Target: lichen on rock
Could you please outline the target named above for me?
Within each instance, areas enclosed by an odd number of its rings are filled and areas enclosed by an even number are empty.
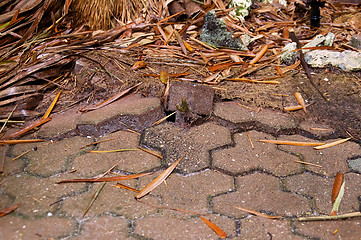
[[[218,19],[214,10],[210,10],[205,16],[204,19],[204,23],[200,37],[200,40],[210,45],[217,47],[222,47],[240,50],[247,50],[246,46],[237,38],[233,38],[233,34],[227,30],[226,24],[223,19]]]

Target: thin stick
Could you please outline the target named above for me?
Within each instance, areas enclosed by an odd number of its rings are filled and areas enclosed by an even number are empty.
[[[320,165],[315,164],[307,162],[296,160],[294,160],[295,162],[304,164],[309,165],[310,165],[322,168],[322,166]]]
[[[250,137],[249,132],[247,132],[247,135],[251,145],[251,148],[254,149],[254,145]]]
[[[361,217],[361,212],[351,212],[353,213],[348,213],[340,215],[328,216],[324,216],[306,217],[300,217],[299,216],[298,221],[313,221],[330,220],[335,220],[348,218],[357,217]]]

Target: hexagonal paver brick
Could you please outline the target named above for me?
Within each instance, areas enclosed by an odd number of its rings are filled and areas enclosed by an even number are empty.
[[[4,166],[2,174],[2,177],[6,176],[23,172],[24,169],[26,165],[25,161],[21,160],[16,160],[12,161],[13,158],[12,158],[5,156]]]
[[[216,103],[214,107],[214,112],[215,116],[219,117],[225,120],[235,123],[251,122],[255,121],[273,128],[278,129],[276,130],[282,129],[286,129],[293,128],[297,127],[297,123],[290,115],[277,111],[269,109],[263,109],[259,112],[248,109],[239,105],[235,102],[224,102]]]
[[[240,239],[276,239],[293,240],[295,239],[297,240],[306,239],[299,236],[292,234],[292,229],[288,220],[276,220],[268,219],[256,216],[251,217],[246,219],[241,219],[241,234]]]
[[[271,144],[259,142],[256,140],[265,139],[272,139],[273,137],[267,134],[256,131],[250,131],[249,135],[255,149],[253,149],[246,132],[234,134],[235,147],[212,152],[213,166],[227,171],[233,174],[248,172],[258,169],[270,172],[278,176],[283,176],[296,173],[302,171],[302,166],[293,160],[300,160],[296,156],[278,150],[276,146]]]
[[[184,129],[175,126],[174,124],[166,123],[147,129],[144,134],[141,143],[145,146],[159,150],[163,153],[163,158],[169,166],[174,161],[182,157],[182,161],[178,164],[177,169],[183,172],[192,172],[209,167],[210,163],[209,156],[209,150],[218,147],[232,143],[231,142],[231,137],[229,129],[212,123],[206,123],[196,127],[191,128],[188,132]]]
[[[85,151],[88,151],[85,149],[79,149],[83,146],[88,144],[92,142],[92,140],[87,138],[79,137],[70,138],[58,141],[39,144],[27,144],[15,146],[12,152],[12,156],[17,156],[30,149],[33,149],[34,146],[38,146],[36,151],[31,151],[20,158],[15,161],[22,159],[26,159],[28,164],[24,170],[29,173],[40,176],[47,177],[66,170],[72,157]]]
[[[76,174],[63,174],[59,176],[47,178],[41,178],[20,174],[7,177],[1,181],[1,185],[5,193],[13,199],[13,204],[20,204],[20,207],[15,211],[30,216],[38,216],[45,215],[49,213],[54,214],[59,206],[60,202],[58,201],[64,196],[70,195],[73,193],[86,190],[85,183],[73,184],[56,184],[57,181],[69,178],[70,175],[76,178]]]
[[[152,191],[151,193],[161,198],[162,199],[162,203],[169,207],[175,208],[206,214],[210,210],[208,205],[209,197],[234,189],[233,181],[232,177],[221,173],[210,170],[206,170],[199,173],[195,173],[185,176],[178,174],[171,174],[166,181],[167,185],[162,184]],[[150,182],[154,177],[159,175],[162,172],[158,172],[149,176],[141,177],[139,187],[142,188]]]
[[[138,149],[139,143],[139,137],[137,134],[125,131],[119,131],[102,138],[101,140],[109,139],[111,141],[101,142],[97,150],[104,151],[109,150],[128,149],[132,149],[131,151],[103,153],[88,153],[75,158],[72,165],[74,169],[77,169],[77,172],[89,177],[101,174],[108,170],[115,165],[116,165],[115,169],[136,173],[143,172],[154,168],[161,165],[161,161],[158,157]]]
[[[135,230],[136,234],[146,238],[150,238],[156,240],[163,240],[165,239],[170,240],[187,239],[198,240],[205,239],[209,240],[214,239],[219,239],[215,232],[208,227],[199,217],[195,218],[185,219],[187,220],[174,218],[167,216],[150,216],[143,219],[137,220]],[[222,229],[230,237],[235,236],[235,225],[234,221],[225,217],[215,216],[216,215],[208,216],[203,216],[212,222]]]
[[[302,236],[306,236],[313,239],[332,240],[342,239],[353,240],[359,240],[361,235],[361,224],[360,220],[355,218],[356,219],[349,219],[345,221],[330,221],[308,222],[295,222],[295,230],[296,234],[298,234]]]
[[[71,109],[64,112],[52,114],[50,116],[52,120],[48,122],[41,126],[40,130],[37,133],[41,138],[52,139],[66,135],[72,134],[76,134],[76,126],[81,114],[76,107]]]
[[[86,221],[81,228],[80,232],[77,236],[70,238],[73,240],[85,240],[106,239],[133,239],[128,237],[128,220],[123,218],[118,217],[106,216],[100,216],[102,217],[91,218]]]
[[[22,218],[9,215],[4,217],[0,218],[0,239],[61,239],[73,233],[77,225],[75,220],[70,219],[66,218],[54,217],[48,217],[32,219]]]
[[[306,195],[313,198],[315,202],[317,208],[322,214],[326,215],[331,213],[332,207],[331,199],[333,183],[334,183],[334,178],[326,177],[321,177],[311,174],[305,173],[300,175],[290,177],[285,179],[287,189],[291,191],[299,194]],[[348,173],[344,175],[345,185],[345,192],[343,197],[339,208],[339,212],[342,213],[352,212],[359,209],[359,198],[361,190],[361,181],[360,174],[352,173]]]
[[[244,217],[249,214],[235,208],[233,206],[237,206],[274,215],[284,215],[288,216],[293,215],[299,215],[310,211],[310,204],[306,198],[287,192],[282,191],[281,189],[279,180],[275,177],[266,174],[256,173],[240,177],[237,177],[237,191],[217,196],[212,199],[213,210],[217,213],[224,214],[231,217]]]
[[[335,176],[337,172],[345,172],[349,170],[346,160],[354,156],[361,155],[361,148],[358,144],[349,141],[342,144],[320,150],[316,150],[311,147],[294,146],[286,145],[280,145],[279,148],[292,153],[300,155],[303,161],[308,162],[322,166],[322,167],[311,165],[305,165],[305,168],[311,171],[325,175],[330,176]],[[299,141],[312,142],[316,141],[299,135],[293,135],[291,136],[281,136],[278,140]],[[325,141],[326,143],[331,142],[338,140],[339,139],[334,139]]]
[[[101,136],[120,130],[130,129],[140,131],[150,126],[155,122],[164,116],[161,106],[160,100],[157,98],[143,98],[137,94],[133,94],[122,98],[106,106],[96,110],[84,113],[80,117],[78,122],[77,129],[82,135],[89,136]]]
[[[316,211],[322,214],[330,214],[332,209],[331,196],[334,179],[329,177],[322,177],[318,176],[308,173],[304,173],[300,175],[297,175],[285,178],[286,188],[292,192],[305,196],[312,198],[316,206]]]
[[[148,215],[157,212],[157,209],[146,204],[136,201],[134,198],[135,193],[131,191],[114,187],[115,183],[107,183],[100,192],[93,204],[85,216],[86,217],[93,217],[110,213],[123,216],[130,219],[137,219]],[[64,200],[61,209],[61,214],[68,216],[74,217],[79,219],[83,218],[84,212],[94,195],[101,185],[101,183],[96,183],[91,186],[91,191],[73,196],[72,196]],[[142,198],[142,201],[155,205],[159,205],[160,203],[158,199],[150,195],[148,195]],[[122,184],[135,188],[135,180],[131,181],[121,181]]]

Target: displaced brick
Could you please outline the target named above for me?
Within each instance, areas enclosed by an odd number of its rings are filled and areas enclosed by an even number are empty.
[[[171,84],[171,85],[167,107],[168,111],[176,111],[177,109],[176,105],[181,106],[182,100],[185,99],[188,105],[189,110],[194,113],[201,115],[209,115],[212,113],[213,105],[214,92],[213,88],[206,86],[198,84],[182,82],[175,82]]]
[[[99,109],[82,114],[79,119],[77,129],[81,135],[90,136],[102,136],[120,130],[130,129],[140,131],[150,126],[156,121],[162,118],[164,115],[161,108],[160,101],[158,98],[142,98],[140,95],[135,94],[124,97],[119,100]]]

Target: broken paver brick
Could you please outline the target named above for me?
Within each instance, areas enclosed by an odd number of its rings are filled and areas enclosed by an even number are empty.
[[[82,135],[89,136],[97,136],[95,137],[103,136],[116,131],[128,129],[139,131],[151,126],[155,122],[165,116],[161,108],[160,100],[157,98],[143,98],[137,94],[132,94],[134,95],[127,96],[106,106],[96,110],[84,113],[80,116],[77,127],[78,132]]]
[[[185,99],[188,105],[189,110],[193,113],[201,115],[209,115],[212,113],[213,105],[214,92],[213,88],[206,86],[198,84],[189,83],[183,82],[174,82],[171,86],[169,96],[169,98],[167,106],[167,110],[172,111],[177,111],[177,105],[181,107],[182,100]]]

